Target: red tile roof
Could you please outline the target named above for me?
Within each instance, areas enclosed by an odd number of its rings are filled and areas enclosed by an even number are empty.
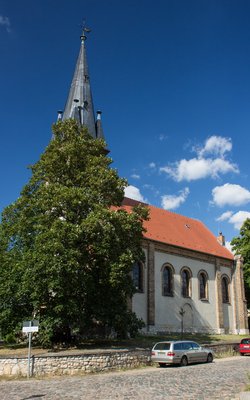
[[[146,205],[149,209],[149,220],[144,222],[144,227],[147,229],[143,236],[148,239],[171,245],[204,253],[227,259],[233,260],[234,258],[233,254],[219,243],[217,239],[201,221],[180,215],[176,213],[161,209],[150,205]],[[140,203],[131,199],[125,198],[123,202],[123,207],[129,212],[134,205],[138,205]]]

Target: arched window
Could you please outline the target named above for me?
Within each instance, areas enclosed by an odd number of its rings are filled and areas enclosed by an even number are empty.
[[[173,270],[172,266],[168,265],[164,266],[163,265],[162,274],[162,295],[165,296],[173,296]]]
[[[229,278],[227,276],[223,276],[221,281],[222,289],[222,302],[225,303],[229,303],[230,299],[229,298]]]
[[[207,300],[208,298],[208,277],[206,272],[204,271],[200,271],[198,275],[199,289],[199,298],[202,300]]]
[[[141,262],[137,262],[133,264],[132,273],[132,275],[133,283],[137,291],[142,292],[143,290],[143,265]]]
[[[189,269],[185,268],[183,268],[181,272],[181,288],[182,296],[185,297],[191,297],[191,273]]]

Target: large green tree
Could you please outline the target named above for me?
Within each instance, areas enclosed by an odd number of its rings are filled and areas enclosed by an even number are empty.
[[[243,269],[244,275],[245,290],[248,308],[250,307],[250,219],[246,219],[242,226],[240,230],[240,234],[239,236],[234,238],[231,243],[233,250],[237,253],[235,254],[241,255],[244,259],[244,265]]]
[[[114,330],[121,335],[128,331],[134,332],[139,325],[135,315],[128,310],[127,303],[134,290],[130,272],[133,263],[143,258],[141,243],[143,232],[143,219],[147,218],[147,209],[140,207],[134,208],[130,214],[119,208],[123,198],[126,181],[118,177],[117,170],[110,168],[111,160],[107,155],[104,141],[93,139],[84,128],[80,128],[74,120],[62,121],[53,126],[53,138],[37,163],[31,167],[32,175],[30,181],[24,188],[19,198],[4,210],[0,229],[0,258],[1,268],[0,291],[0,326],[3,335],[15,330],[23,320],[34,317],[40,319],[40,340],[47,344],[54,340],[56,335],[62,339],[62,334],[73,330],[82,335],[95,325]]]

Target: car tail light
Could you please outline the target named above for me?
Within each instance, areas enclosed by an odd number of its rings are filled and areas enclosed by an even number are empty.
[[[172,357],[176,356],[175,355],[175,353],[173,352],[169,352],[168,351],[167,356]]]
[[[153,357],[155,354],[155,352],[152,351],[151,354]]]

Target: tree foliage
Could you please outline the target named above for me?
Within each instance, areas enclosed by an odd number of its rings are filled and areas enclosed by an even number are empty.
[[[21,321],[35,317],[40,319],[40,340],[47,344],[56,339],[67,340],[68,331],[84,334],[94,325],[114,330],[122,335],[126,331],[138,329],[139,322],[127,308],[127,299],[132,296],[134,290],[130,274],[132,263],[143,258],[141,243],[143,232],[143,219],[147,218],[147,209],[140,207],[134,208],[132,213],[128,213],[120,207],[124,194],[125,180],[119,177],[116,170],[110,168],[111,160],[107,155],[104,141],[93,139],[84,128],[80,128],[73,120],[59,122],[53,126],[54,137],[37,163],[31,167],[32,174],[31,178],[18,199],[4,210],[0,229],[0,261],[1,269],[0,292],[0,326],[4,336],[20,326]]]
[[[250,219],[248,218],[243,224],[240,230],[240,234],[239,236],[234,238],[231,243],[233,250],[237,253],[235,254],[241,255],[244,259],[244,276],[245,290],[247,301],[248,307],[250,307]]]

